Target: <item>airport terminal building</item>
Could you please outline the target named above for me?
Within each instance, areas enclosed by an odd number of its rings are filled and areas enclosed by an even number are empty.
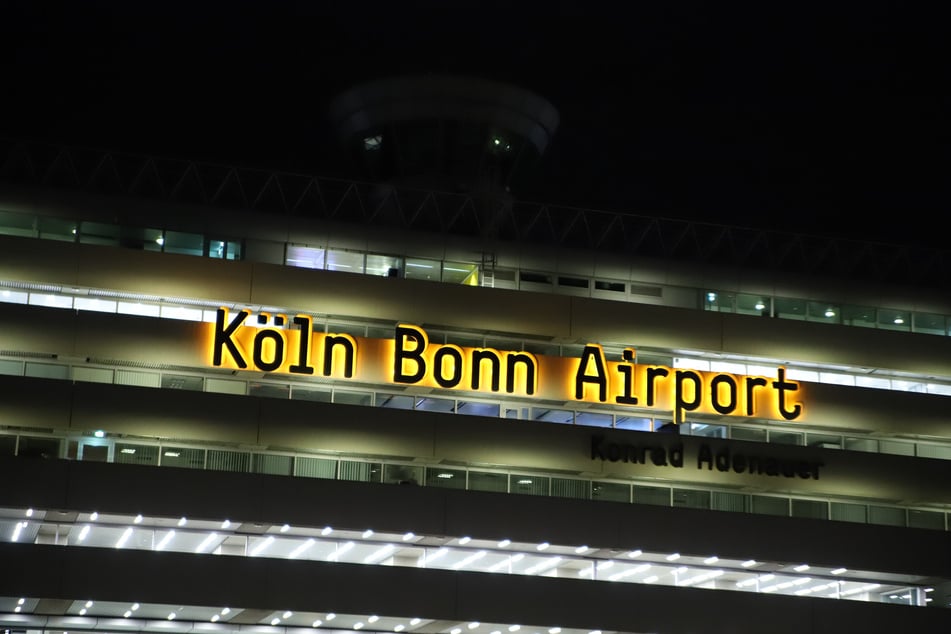
[[[540,205],[488,205],[477,197],[138,157],[75,152],[22,153],[7,146],[0,183],[0,626],[6,632],[123,632],[291,634],[364,631],[415,634],[621,634],[951,632],[951,304],[946,283],[951,257],[887,247]]]

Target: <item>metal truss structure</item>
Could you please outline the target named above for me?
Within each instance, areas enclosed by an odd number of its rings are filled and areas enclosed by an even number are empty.
[[[0,139],[0,182],[147,198],[155,200],[249,210],[271,214],[288,214],[349,223],[359,223],[481,238],[490,254],[494,241],[517,241],[548,246],[588,249],[704,263],[941,288],[951,287],[951,251],[728,226],[713,223],[518,201],[492,194],[456,193],[414,189],[374,183],[176,159]]]

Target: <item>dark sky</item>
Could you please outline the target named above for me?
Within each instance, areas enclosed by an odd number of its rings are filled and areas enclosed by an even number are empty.
[[[0,136],[326,174],[337,169],[326,117],[329,98],[357,82],[398,74],[453,73],[513,82],[548,99],[560,111],[561,124],[530,196],[533,200],[753,226],[940,246],[951,197],[951,47],[947,16],[933,9],[941,3],[824,2],[811,3],[418,1],[257,2],[51,2],[8,0],[0,6]]]

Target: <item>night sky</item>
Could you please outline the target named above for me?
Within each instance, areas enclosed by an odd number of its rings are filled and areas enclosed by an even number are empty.
[[[507,81],[538,93],[558,108],[562,121],[533,186],[520,194],[530,200],[740,225],[942,247],[951,194],[951,47],[947,15],[915,3],[497,2],[450,1],[330,2],[48,2],[8,0],[0,5],[0,137],[343,176],[327,119],[327,104],[336,94],[361,81],[402,74],[449,73]]]

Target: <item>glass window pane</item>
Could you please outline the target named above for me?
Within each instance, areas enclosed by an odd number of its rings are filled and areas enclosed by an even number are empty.
[[[913,327],[915,332],[930,334],[941,335],[947,334],[946,320],[944,315],[929,313],[913,313]]]
[[[633,503],[666,506],[671,506],[671,490],[667,488],[636,486],[633,486]]]
[[[613,421],[613,415],[604,413],[600,413],[588,411],[579,411],[576,415],[575,423],[579,425],[608,428],[612,427]]]
[[[787,319],[804,320],[806,317],[806,301],[802,299],[788,298],[775,298],[774,303],[776,316],[782,318]]]
[[[73,242],[75,240],[78,229],[76,221],[55,218],[39,217],[39,237],[43,239]]]
[[[17,454],[20,457],[38,458],[47,459],[55,459],[60,457],[60,449],[61,443],[60,439],[39,437],[20,436]]]
[[[371,405],[372,401],[372,394],[367,392],[356,392],[335,390],[333,396],[333,403],[367,406]]]
[[[120,238],[121,228],[117,225],[83,221],[80,225],[79,239],[81,243],[114,246],[120,246]]]
[[[911,325],[910,313],[903,311],[882,308],[878,310],[878,327],[884,329],[902,331],[910,331]]]
[[[0,456],[11,456],[15,455],[16,449],[16,436],[10,435],[0,435]]]
[[[568,410],[563,410],[532,407],[532,416],[534,420],[566,424],[572,424],[574,416],[572,411]]]
[[[803,445],[803,433],[799,432],[788,432],[773,430],[769,430],[768,438],[770,443],[797,445]]]
[[[36,229],[36,217],[31,214],[23,214],[14,212],[0,211],[0,235],[6,235],[26,237],[37,237],[38,233]]]
[[[423,482],[424,474],[424,469],[422,466],[402,465],[396,465],[384,464],[383,483],[406,485],[417,485]]]
[[[301,245],[288,245],[286,251],[285,264],[291,266],[314,269],[324,269],[325,253],[324,249],[315,247],[309,247]]]
[[[842,305],[842,323],[850,326],[869,327],[875,327],[876,323],[876,310],[874,307],[851,305]]]
[[[286,455],[260,454],[252,454],[252,469],[253,473],[276,475],[291,475],[293,468],[293,457]],[[211,461],[211,456],[209,456],[209,464]]]
[[[159,447],[148,445],[117,443],[115,447],[115,462],[119,463],[148,465],[156,467],[159,463]]]
[[[405,395],[395,395],[378,393],[376,402],[378,407],[411,410],[414,406],[414,397]]]
[[[808,433],[806,437],[807,446],[823,448],[827,448],[842,449],[842,436]]]
[[[108,300],[96,298],[80,297],[74,298],[74,307],[78,310],[85,310],[98,312],[117,313],[117,302],[114,300]]]
[[[163,231],[159,229],[132,227],[126,227],[124,226],[120,228],[120,245],[125,248],[150,251],[161,251],[164,239]]]
[[[339,464],[339,480],[371,482],[380,482],[382,474],[382,463],[373,463],[342,460]]]
[[[306,457],[297,457],[294,462],[294,475],[304,477],[334,479],[336,475],[337,461],[329,459]]]
[[[494,404],[490,403],[474,402],[468,401],[464,402],[460,401],[457,405],[456,412],[460,414],[480,416],[499,418],[500,414],[500,405],[496,403]]]
[[[867,523],[867,509],[866,505],[860,504],[831,502],[831,520],[863,523]]]
[[[508,488],[508,474],[476,471],[470,471],[468,475],[469,477],[469,489],[477,491],[500,492],[507,492]]]
[[[631,485],[611,482],[600,482],[596,481],[592,483],[592,499],[604,501],[623,502],[627,503],[631,501]]]
[[[749,512],[750,509],[749,496],[741,493],[718,492],[714,491],[712,494],[711,505],[712,509],[717,510],[735,512]]]
[[[769,298],[761,295],[736,294],[736,312],[742,314],[762,316],[769,316],[770,312],[770,302]]]
[[[615,422],[615,428],[650,432],[652,428],[651,426],[652,422],[651,418],[618,415]]]
[[[407,258],[405,266],[405,277],[408,279],[418,279],[435,281],[439,281],[441,277],[441,263],[437,260],[433,260],[414,258]]]
[[[204,239],[202,235],[198,234],[188,233],[173,231],[166,231],[163,246],[163,250],[167,253],[172,253],[199,256],[203,256],[203,247]]]
[[[454,412],[455,401],[451,399],[443,399],[426,397],[424,398],[419,398],[414,406],[416,410],[426,411],[449,412]]]
[[[161,387],[167,389],[178,389],[192,391],[203,391],[203,378],[194,376],[170,374],[163,374],[161,378]]]
[[[588,481],[582,480],[559,478],[551,478],[551,492],[552,496],[580,499],[588,499],[590,486]]]
[[[758,429],[732,426],[730,431],[733,439],[758,442],[766,442],[767,438],[767,431],[764,429]]]
[[[252,396],[287,399],[290,398],[290,386],[286,384],[275,384],[267,383],[249,382],[248,387],[248,394]]]
[[[550,478],[541,476],[512,474],[510,477],[510,492],[531,495],[539,495],[546,496],[550,494]]]
[[[845,440],[845,449],[852,451],[860,451],[877,453],[879,450],[877,439],[867,438],[861,438],[847,437]]]
[[[875,506],[869,506],[869,523],[893,526],[906,526],[905,510],[900,508]]]
[[[236,472],[249,472],[251,454],[241,452],[237,452],[218,450],[208,450],[207,455],[206,469]]]
[[[402,258],[396,256],[392,256],[372,254],[367,254],[366,259],[366,274],[371,275],[396,278],[401,276],[401,272],[403,268],[402,262]]]
[[[205,465],[205,450],[201,449],[186,448],[170,446],[162,447],[160,461],[161,465],[167,467],[175,467],[203,469]]]
[[[710,491],[704,491],[674,488],[672,493],[673,505],[675,507],[689,508],[710,509],[711,499]]]
[[[435,487],[455,489],[466,489],[466,474],[465,470],[439,467],[428,467],[426,470],[426,485]]]
[[[807,302],[807,321],[826,323],[841,323],[842,319],[841,309],[835,305],[823,302]]]
[[[703,292],[703,310],[719,312],[726,312],[730,313],[735,312],[736,298],[735,294],[711,290]]]
[[[938,530],[945,530],[944,513],[933,511],[916,510],[912,509],[908,511],[908,527]]]
[[[59,365],[29,362],[25,362],[25,376],[31,377],[42,378],[60,379],[64,380],[69,378],[69,367],[65,365]]]
[[[326,254],[326,266],[327,270],[348,272],[355,273],[364,273],[364,262],[365,258],[363,253],[352,252],[339,250],[328,250]]]
[[[478,266],[472,263],[448,262],[443,263],[442,276],[442,281],[450,283],[477,286],[479,283]]]
[[[756,495],[751,495],[751,509],[753,513],[783,516],[789,516],[789,500],[785,498]]]
[[[913,456],[915,455],[915,445],[911,442],[896,441],[885,439],[879,439],[879,449],[881,453],[884,453],[896,455]]]
[[[688,423],[682,427],[682,434],[685,429],[689,435],[713,438],[727,438],[727,426],[721,425],[698,423]]]
[[[804,500],[793,499],[791,505],[793,517],[809,518],[816,519],[828,519],[828,503],[822,501]]]

